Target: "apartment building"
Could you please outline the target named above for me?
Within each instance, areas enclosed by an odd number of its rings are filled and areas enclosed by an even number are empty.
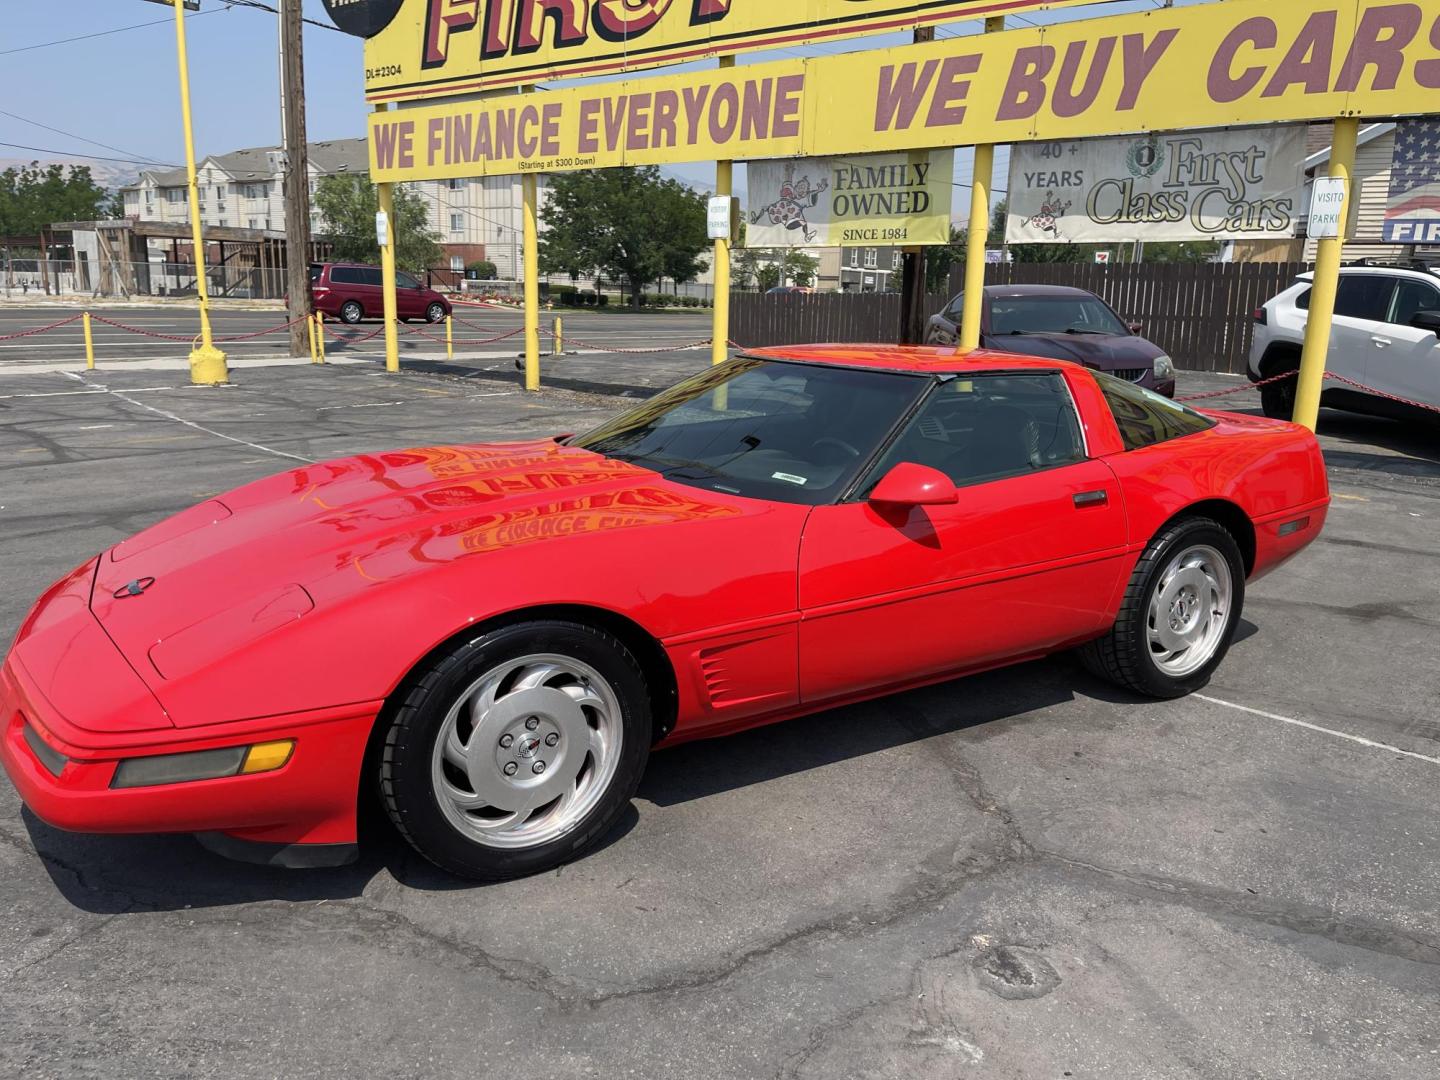
[[[285,229],[286,207],[283,182],[284,154],[279,147],[262,147],[209,156],[196,165],[200,215],[203,225],[277,232]],[[185,169],[143,171],[136,183],[121,188],[127,218],[184,225],[189,223],[188,183]],[[368,172],[368,155],[365,140],[341,140],[309,144],[310,185],[312,194],[323,176]],[[318,232],[323,224],[316,218],[311,224]]]

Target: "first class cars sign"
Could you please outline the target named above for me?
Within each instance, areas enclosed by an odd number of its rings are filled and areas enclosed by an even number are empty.
[[[1304,197],[1305,126],[1272,126],[1077,141],[1021,144],[1012,149],[1006,243],[1103,243],[1121,240],[1168,241],[1294,237]]]
[[[771,49],[935,25],[942,22],[1097,2],[1091,0],[681,0],[325,0],[334,17],[356,7],[393,8],[404,3],[403,16],[389,17],[365,48],[367,96],[372,101],[403,100],[510,87],[528,83],[636,70],[759,49]]]
[[[839,156],[977,144],[1076,139],[1143,131],[1240,126],[1362,116],[1425,115],[1440,105],[1440,0],[1350,0],[1317,6],[1309,0],[1231,0],[854,53],[592,84],[545,92],[375,112],[368,118],[373,177],[387,182],[726,159]]]

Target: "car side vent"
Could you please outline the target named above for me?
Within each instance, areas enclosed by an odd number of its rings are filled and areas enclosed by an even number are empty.
[[[723,648],[703,650],[699,656],[701,671],[711,702],[716,705],[722,705],[735,696],[733,683],[730,674],[731,649]]]

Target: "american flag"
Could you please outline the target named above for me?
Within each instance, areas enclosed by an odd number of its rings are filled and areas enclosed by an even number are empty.
[[[1388,203],[1384,228],[1384,238],[1387,242],[1405,244],[1440,244],[1440,119],[1401,120],[1397,123]]]

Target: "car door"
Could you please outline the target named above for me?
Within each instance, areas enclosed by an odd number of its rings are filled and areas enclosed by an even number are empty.
[[[397,273],[397,311],[400,318],[418,318],[423,316],[425,307],[421,286],[417,279],[406,273]]]
[[[383,279],[381,269],[372,267],[363,267],[358,270],[360,283],[355,290],[368,318],[384,319]]]
[[[1396,282],[1392,275],[1369,272],[1349,272],[1341,275],[1338,286],[1327,361],[1327,370],[1361,382],[1366,379],[1369,363],[1377,349],[1375,338],[1377,330],[1382,328],[1389,312]],[[1308,293],[1297,299],[1297,305],[1307,310],[1312,293]]]
[[[1434,331],[1413,325],[1412,320],[1421,312],[1440,313],[1440,287],[1419,279],[1402,278],[1398,280],[1385,323],[1375,328],[1371,336],[1372,347],[1364,382],[1374,389],[1424,404],[1440,406],[1440,340]]]
[[[850,501],[814,509],[800,550],[800,688],[803,701],[822,701],[1042,653],[1101,632],[1125,568],[1126,522],[1120,487],[1106,463],[1087,458],[1078,418],[1065,379],[1057,372],[982,375],[939,385]],[[866,502],[863,496],[895,465],[907,461],[938,468],[960,487],[955,505],[891,511]]]

